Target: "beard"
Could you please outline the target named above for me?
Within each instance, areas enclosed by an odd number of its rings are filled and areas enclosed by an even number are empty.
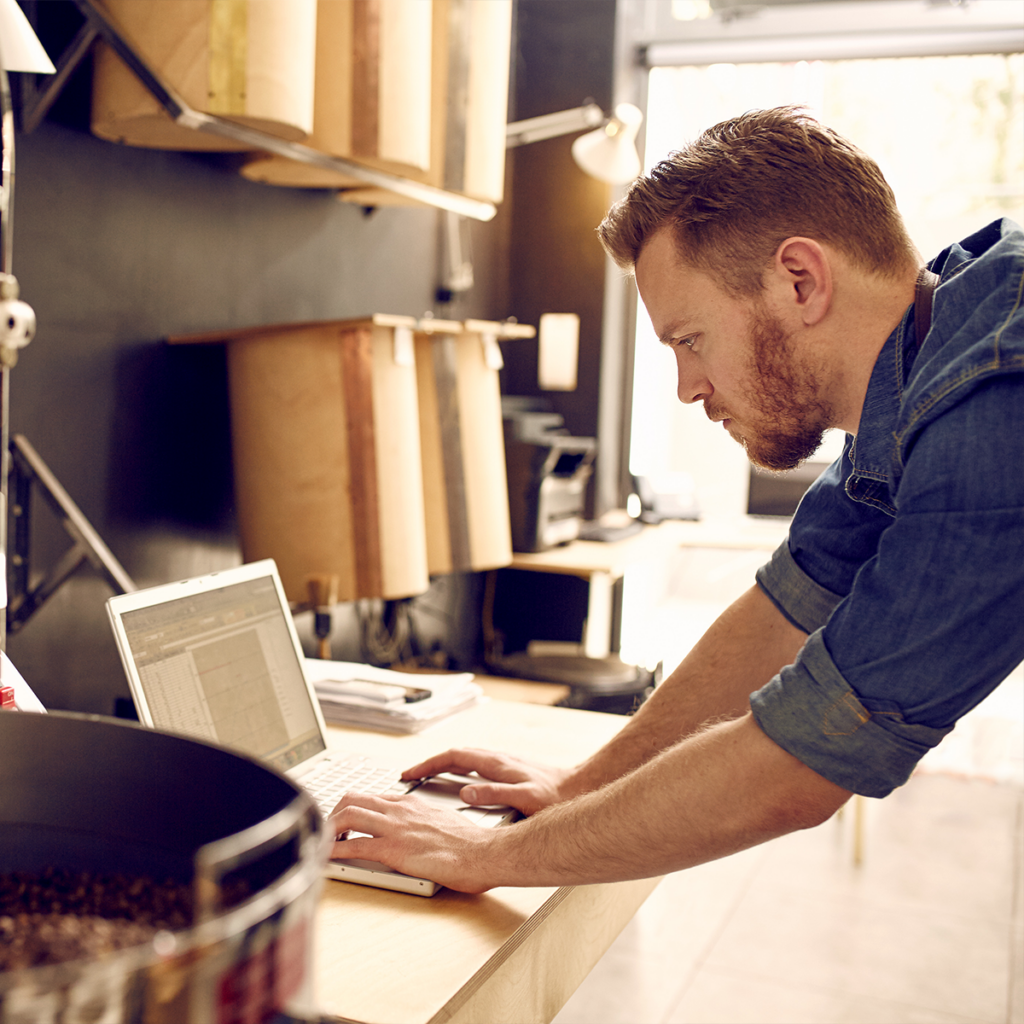
[[[757,417],[744,434],[736,436],[752,463],[768,470],[781,471],[793,469],[814,454],[822,442],[824,433],[831,424],[831,408],[820,397],[820,381],[810,368],[799,365],[793,357],[782,323],[761,307],[755,311],[750,334],[753,368],[750,398]]]

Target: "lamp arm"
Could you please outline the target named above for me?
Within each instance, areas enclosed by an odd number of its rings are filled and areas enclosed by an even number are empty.
[[[506,149],[595,127],[603,123],[605,116],[600,106],[590,101],[579,107],[509,123],[506,129]]]

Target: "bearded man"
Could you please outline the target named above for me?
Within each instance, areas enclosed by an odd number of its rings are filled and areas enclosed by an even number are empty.
[[[679,400],[698,403],[764,467],[786,470],[812,454],[829,427],[847,432],[844,454],[809,489],[794,516],[788,539],[617,736],[589,760],[569,772],[477,750],[449,750],[405,772],[412,779],[443,771],[477,772],[482,778],[461,790],[468,804],[512,804],[528,817],[508,829],[484,830],[409,798],[347,796],[334,814],[335,827],[368,835],[336,844],[335,856],[371,859],[470,893],[501,885],[581,884],[658,875],[717,858],[829,818],[854,793],[881,798],[906,781],[918,760],[1024,658],[1024,232],[1007,219],[991,224],[922,266],[878,165],[840,136],[793,108],[753,112],[716,126],[635,182],[598,229],[602,244],[621,267],[632,272],[656,332],[676,356]]]

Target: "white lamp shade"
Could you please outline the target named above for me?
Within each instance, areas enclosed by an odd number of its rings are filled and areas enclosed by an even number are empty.
[[[0,0],[0,66],[6,71],[33,72],[50,74],[55,73],[55,68],[35,34],[23,12],[15,0]]]
[[[632,180],[640,174],[642,168],[635,141],[643,116],[640,110],[632,104],[623,103],[616,106],[614,116],[603,126],[576,139],[572,146],[572,155],[577,164],[587,173],[600,180],[615,184],[623,184]]]

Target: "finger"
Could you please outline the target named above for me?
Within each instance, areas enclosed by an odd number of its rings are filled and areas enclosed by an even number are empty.
[[[464,786],[459,793],[460,797],[465,803],[473,805],[485,805],[489,804],[500,805],[507,804],[510,798],[515,798],[517,794],[522,796],[522,788],[514,785],[484,781],[480,781]]]
[[[381,853],[374,844],[378,844],[378,840],[366,836],[336,841],[332,846],[331,859],[353,860],[360,859],[381,861]]]
[[[340,811],[347,807],[354,806],[381,810],[384,804],[398,801],[405,798],[407,794],[385,794],[375,795],[361,794],[355,790],[345,793],[328,816],[332,818]]]
[[[378,809],[352,804],[339,808],[328,817],[328,828],[333,830],[334,836],[339,838],[349,832],[357,832],[378,835],[386,828],[388,819],[387,809],[392,805],[383,803]]]
[[[521,785],[495,783],[483,781],[465,786],[460,791],[459,796],[467,804],[475,806],[510,806],[529,816],[540,808],[540,803],[532,789]]]
[[[490,752],[473,748],[455,748],[434,756],[402,772],[402,780],[421,779],[444,772],[456,771],[463,773],[483,770],[481,766],[497,764],[500,758]]]
[[[349,806],[330,816],[328,820],[328,829],[332,830],[336,840],[340,840],[351,832],[360,832],[374,835],[383,820],[383,815],[360,807]]]

